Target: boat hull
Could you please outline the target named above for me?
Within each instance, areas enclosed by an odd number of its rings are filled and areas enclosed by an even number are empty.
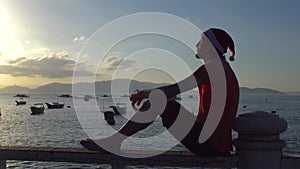
[[[26,101],[16,101],[18,100],[15,101],[17,106],[20,105],[25,105],[26,103]]]
[[[42,107],[37,107],[31,106],[30,109],[32,113],[30,114],[32,115],[36,115],[44,113],[44,109],[46,108]]]
[[[62,109],[64,107],[64,103],[44,103],[46,104],[48,109]]]

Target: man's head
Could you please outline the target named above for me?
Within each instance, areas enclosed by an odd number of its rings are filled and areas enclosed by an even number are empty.
[[[218,52],[217,53],[219,57],[224,58],[223,55],[227,52],[227,48],[229,48],[232,54],[229,59],[231,60],[229,61],[234,61],[234,57],[235,53],[234,43],[231,37],[228,33],[223,30],[215,28],[211,28],[206,31],[202,33],[199,41],[196,45],[197,52],[196,57],[200,59],[207,59],[207,57],[212,57],[214,53]]]

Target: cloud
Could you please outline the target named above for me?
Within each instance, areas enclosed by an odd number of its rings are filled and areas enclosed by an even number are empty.
[[[12,60],[6,61],[7,64],[0,65],[0,74],[4,74],[9,75],[16,77],[23,76],[35,77],[58,78],[64,78],[73,76],[73,71],[75,64],[77,69],[81,73],[78,73],[82,76],[88,76],[93,74],[88,70],[88,65],[81,63],[77,63],[75,59],[69,56],[66,51],[55,53],[47,49],[41,49],[30,52],[34,56],[38,54],[40,55],[36,57],[29,56],[27,57],[22,57]]]
[[[27,59],[25,58],[27,57],[21,57],[19,58],[18,58],[14,60],[8,60],[7,63],[10,64],[16,64],[21,62]]]
[[[125,59],[121,57],[117,56],[113,56],[106,58],[101,65],[101,68],[108,71],[113,71],[117,69],[127,69],[125,70],[137,68],[139,66],[139,62],[135,60],[131,59]]]
[[[83,41],[85,40],[85,36],[78,36],[80,37],[76,37],[73,39],[73,43]]]

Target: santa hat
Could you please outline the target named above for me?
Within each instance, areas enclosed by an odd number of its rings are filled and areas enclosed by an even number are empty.
[[[234,43],[231,37],[228,33],[223,30],[215,28],[211,28],[204,32],[207,37],[211,42],[214,46],[222,55],[227,52],[227,48],[229,48],[232,54],[229,59],[231,60],[229,61],[234,61],[235,52]]]

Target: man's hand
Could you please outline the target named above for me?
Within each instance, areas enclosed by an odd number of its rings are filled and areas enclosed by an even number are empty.
[[[136,90],[132,93],[134,94],[131,94],[130,99],[132,105],[135,109],[135,106],[137,103],[138,107],[141,103],[143,99],[148,98],[151,91],[152,90],[144,90],[138,91],[140,90]]]

